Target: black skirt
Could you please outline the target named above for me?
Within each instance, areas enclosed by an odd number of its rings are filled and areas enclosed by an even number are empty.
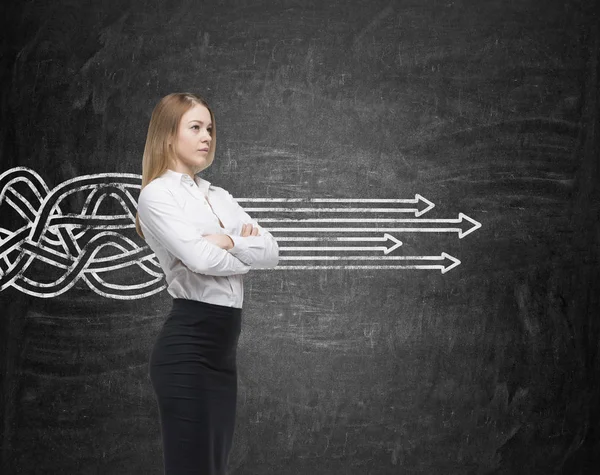
[[[237,388],[236,351],[241,328],[242,309],[186,299],[174,298],[172,307],[156,340],[149,362],[149,375],[156,397],[159,411],[165,475],[225,475],[235,427]]]

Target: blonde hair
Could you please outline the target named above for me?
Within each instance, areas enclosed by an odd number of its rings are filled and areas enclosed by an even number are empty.
[[[216,126],[213,113],[205,99],[194,93],[172,93],[162,98],[153,110],[149,125],[142,161],[142,183],[140,191],[153,180],[164,173],[175,160],[177,149],[177,137],[179,125],[183,114],[197,104],[206,107],[210,113],[212,124],[212,129],[210,133],[212,138],[207,156],[208,163],[213,162],[216,144]],[[138,213],[136,211],[136,232],[145,240],[140,224]],[[173,142],[173,147],[169,147],[169,141]]]

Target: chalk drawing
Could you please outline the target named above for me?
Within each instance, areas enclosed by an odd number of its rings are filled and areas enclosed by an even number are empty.
[[[0,224],[0,291],[12,287],[32,296],[51,298],[66,292],[79,282],[83,282],[94,292],[104,297],[124,300],[143,298],[160,292],[167,287],[157,257],[135,232],[136,199],[130,192],[141,190],[141,175],[125,173],[104,173],[80,176],[66,181],[51,189],[34,170],[24,167],[15,167],[0,174],[0,206],[9,206],[23,221],[22,225],[11,231]],[[290,198],[235,198],[238,203],[268,203],[266,207],[247,206],[244,210],[249,213],[280,242],[301,244],[280,246],[280,262],[301,261],[296,265],[279,265],[269,270],[352,269],[412,269],[435,270],[445,273],[459,265],[462,261],[444,252],[439,255],[390,255],[402,246],[402,240],[390,233],[456,233],[460,240],[480,228],[480,223],[462,213],[457,218],[427,219],[420,217],[434,208],[435,204],[417,193],[413,199]],[[297,217],[283,218],[258,217],[255,213],[293,213],[299,215],[333,213],[353,213],[358,217],[330,218]],[[29,269],[38,260],[60,272],[59,276],[48,282],[39,282]],[[412,213],[416,218],[364,218],[362,213]],[[100,205],[108,199],[112,199],[122,213],[111,215],[98,214]],[[70,195],[87,193],[80,210],[72,213],[68,209]],[[125,285],[110,280],[116,270],[130,272]],[[345,227],[344,223],[374,223],[359,227]],[[319,203],[335,203],[334,207],[319,207]],[[374,261],[366,265],[355,265],[355,261]],[[103,249],[111,250],[111,255],[99,255]],[[387,265],[382,261],[402,261],[398,264]],[[308,204],[308,207],[293,207],[293,203]],[[321,261],[336,261],[331,265],[321,265]],[[265,223],[276,223],[277,227],[267,228]],[[325,252],[343,253],[339,255],[321,255]],[[305,223],[320,223],[316,226],[304,227]],[[389,204],[393,207],[373,207],[379,204]],[[356,246],[338,244],[352,242],[360,244]],[[324,233],[345,234],[329,236]],[[302,261],[314,261],[306,265]]]

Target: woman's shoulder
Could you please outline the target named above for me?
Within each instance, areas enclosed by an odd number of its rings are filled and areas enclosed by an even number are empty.
[[[153,198],[167,195],[171,195],[172,193],[166,182],[161,177],[157,177],[151,181],[142,188],[140,192],[138,201],[148,198]]]
[[[221,195],[225,197],[232,197],[231,193],[224,188],[216,185],[210,184],[209,189],[213,192],[218,195]]]

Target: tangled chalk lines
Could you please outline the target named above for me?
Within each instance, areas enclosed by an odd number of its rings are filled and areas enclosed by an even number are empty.
[[[90,289],[102,296],[117,299],[137,299],[155,294],[166,288],[164,276],[155,255],[148,246],[140,246],[122,232],[129,227],[134,233],[137,204],[130,191],[141,188],[141,176],[136,174],[110,173],[80,176],[66,181],[50,190],[44,181],[34,170],[24,167],[15,167],[0,174],[0,207],[9,206],[21,216],[24,224],[17,229],[7,230],[4,222],[0,226],[0,291],[12,286],[29,295],[45,298],[51,298],[64,293],[80,281],[85,282]],[[58,276],[50,282],[38,282],[30,269],[37,260],[60,271]],[[72,214],[63,212],[68,208],[68,197],[79,192],[87,193],[81,212]],[[98,214],[99,207],[108,197],[120,204],[124,214],[103,215]],[[127,284],[110,282],[109,278],[114,277],[117,270],[127,270]]]

